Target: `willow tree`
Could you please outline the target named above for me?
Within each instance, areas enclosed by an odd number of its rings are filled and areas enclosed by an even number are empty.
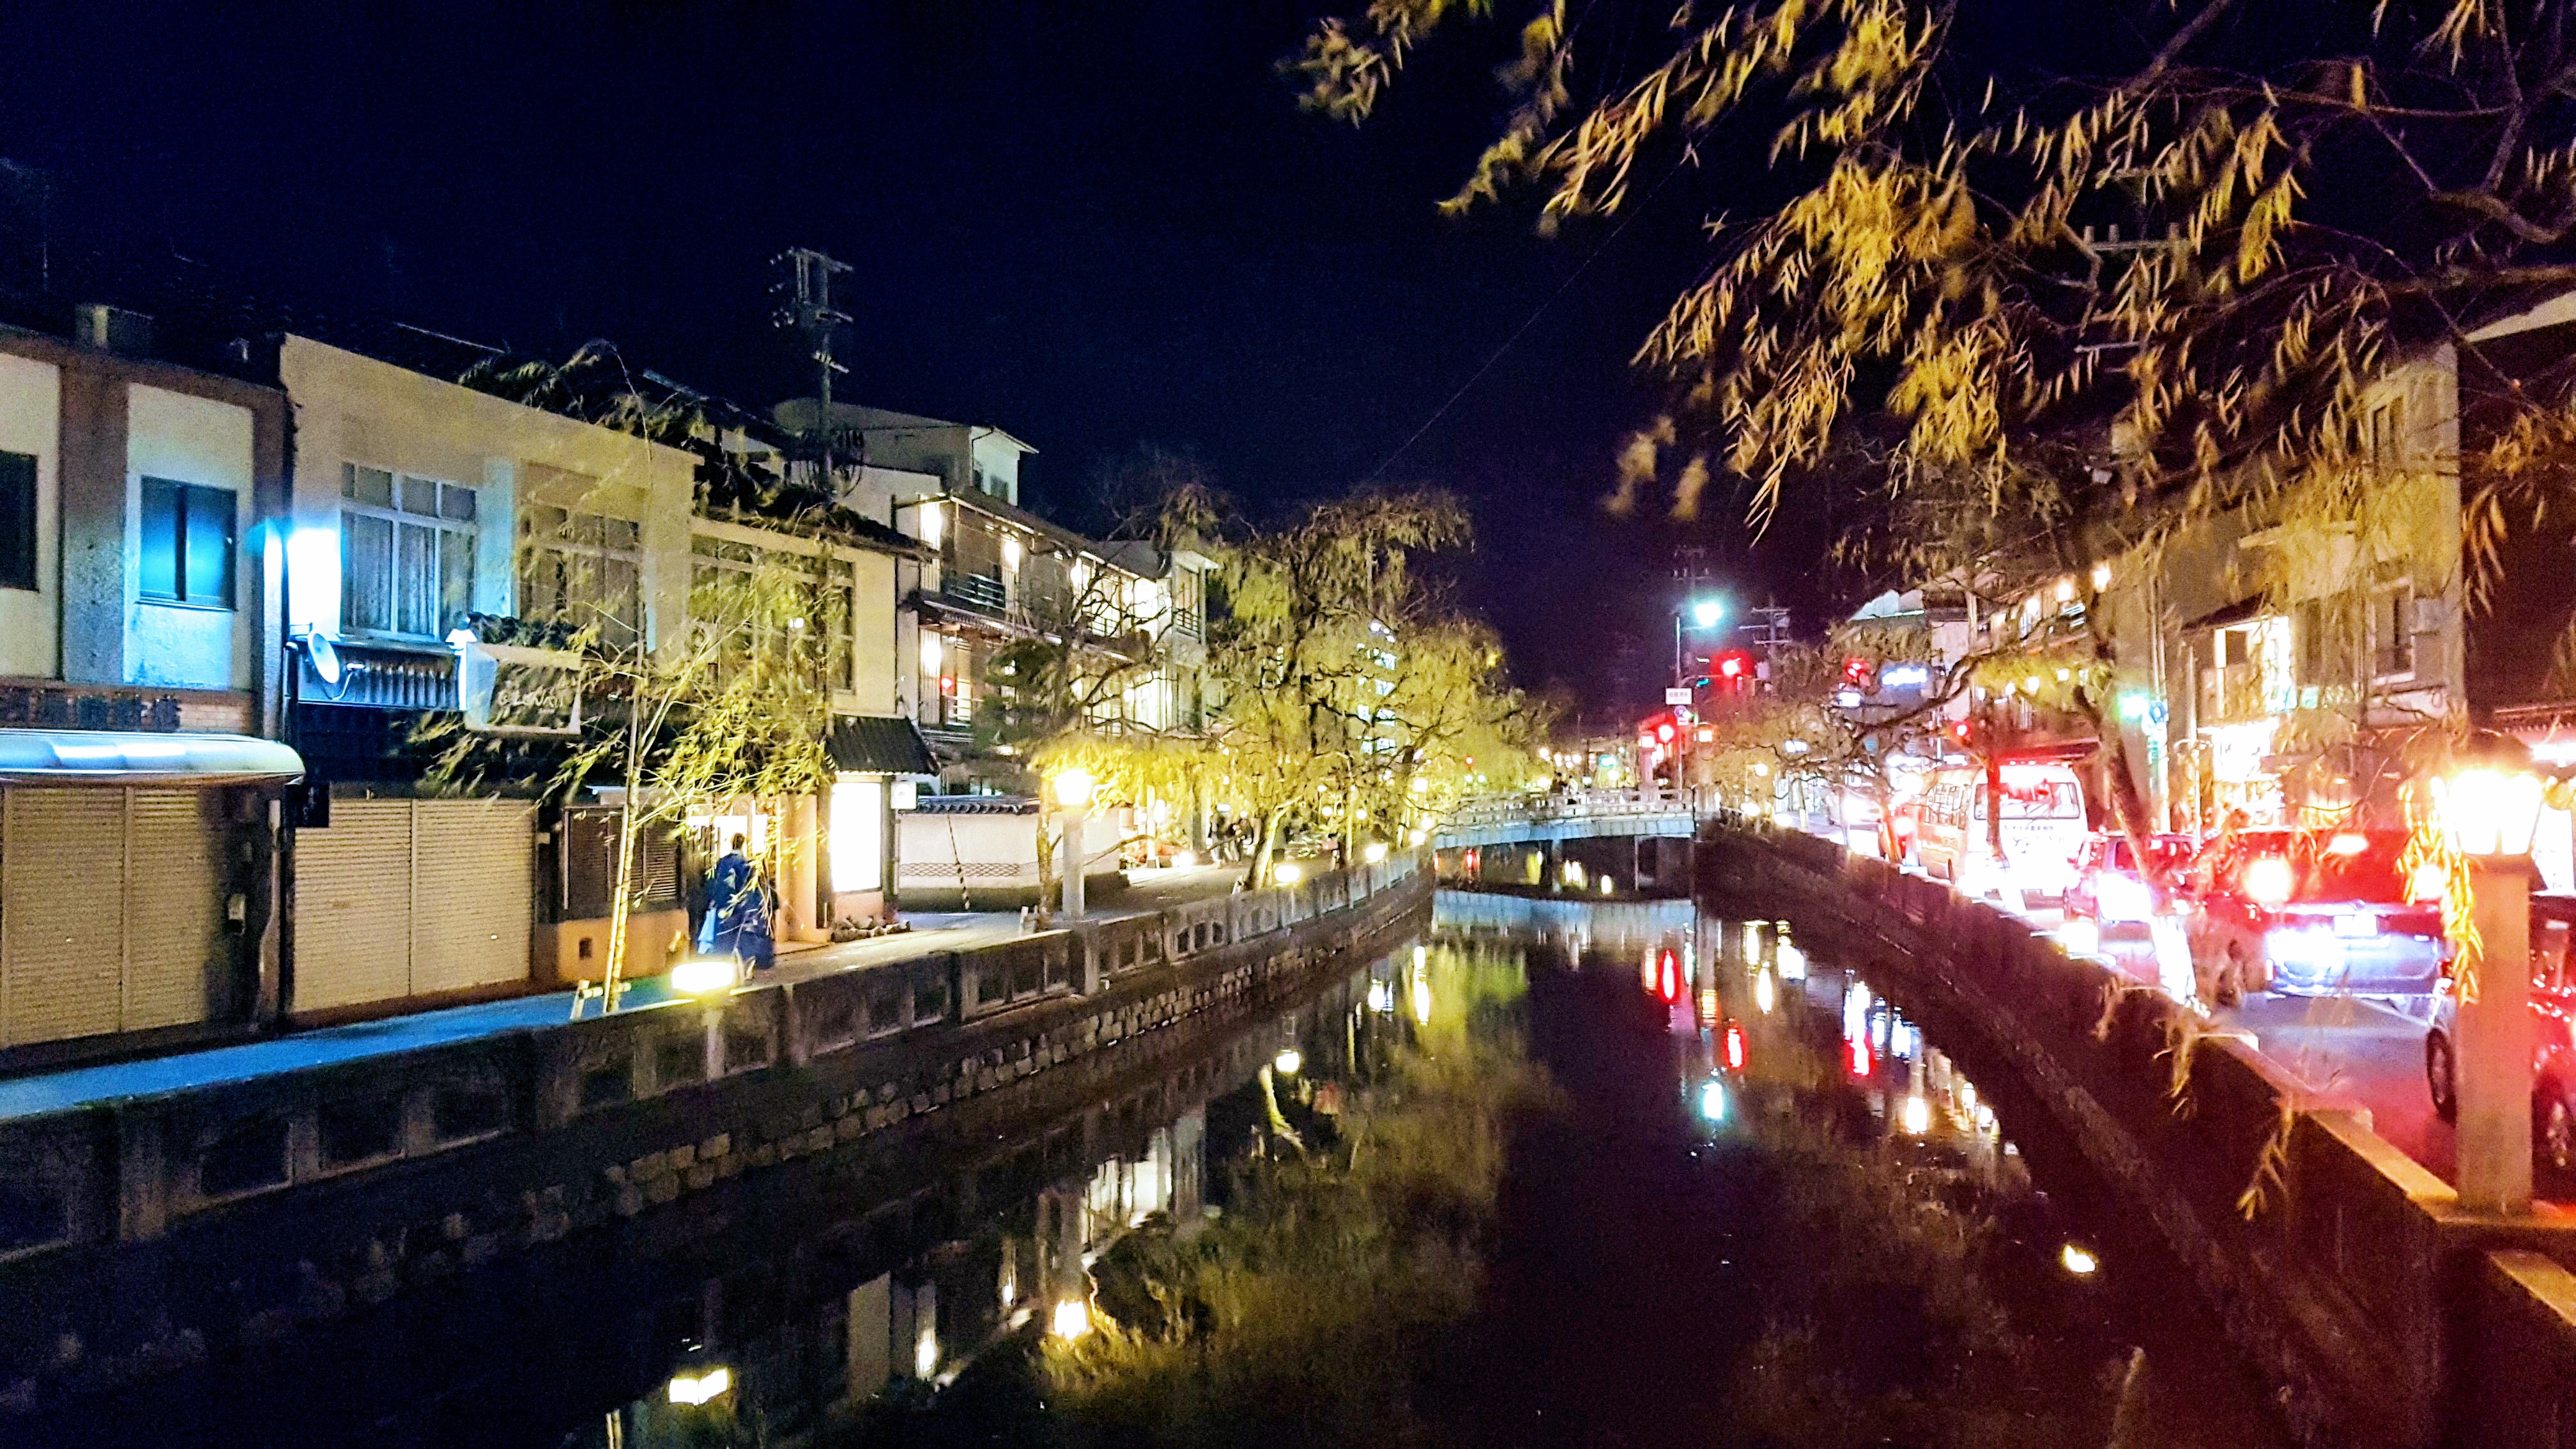
[[[1500,752],[1512,747],[1516,699],[1502,679],[1500,652],[1489,635],[1445,610],[1414,567],[1416,556],[1465,544],[1468,520],[1455,499],[1436,493],[1371,494],[1314,505],[1292,526],[1255,535],[1225,550],[1225,610],[1211,621],[1210,674],[1216,697],[1208,728],[1220,785],[1257,825],[1249,882],[1268,884],[1283,830],[1301,820],[1331,824],[1348,847],[1356,844],[1360,823],[1397,826],[1419,796],[1454,797],[1470,776],[1473,740],[1491,736]],[[1517,785],[1520,774],[1492,758],[1494,776]]]
[[[2269,522],[2407,533],[2427,504],[2373,450],[2372,388],[2396,365],[2451,350],[2461,390],[2502,414],[2472,456],[2423,462],[2472,478],[2464,542],[2471,596],[2511,518],[2545,506],[2576,440],[2566,375],[2519,379],[2485,360],[2476,329],[2576,282],[2576,38],[2552,0],[2320,5],[2279,0],[2117,0],[2065,14],[1938,0],[1760,0],[1727,8],[1601,0],[1571,19],[1562,0],[1523,3],[1509,119],[1447,206],[1531,197],[1548,228],[1620,211],[1705,158],[1726,157],[1729,210],[1709,215],[1707,266],[1641,343],[1637,360],[1671,383],[1671,409],[1629,446],[1614,506],[1693,509],[1716,471],[1735,478],[1757,528],[1780,509],[1828,509],[1857,491],[1882,504],[1850,546],[1919,579],[1951,578],[2004,597],[2118,554],[2149,557],[2196,524],[2249,511]],[[1493,0],[1375,0],[1361,17],[1324,22],[1288,66],[1313,108],[1361,120],[1435,31],[1494,12]],[[2100,690],[2077,684],[2065,702],[2096,714],[2128,824],[2142,829],[2142,804]],[[2118,662],[2099,623],[2090,630],[2101,677]]]

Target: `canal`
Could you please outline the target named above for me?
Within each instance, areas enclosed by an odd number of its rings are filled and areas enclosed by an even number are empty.
[[[2013,1089],[1943,1050],[1951,1035],[1770,922],[1720,918],[1685,902],[1592,904],[1442,893],[1427,934],[1335,975],[1289,1009],[939,1161],[780,1168],[719,1202],[684,1204],[374,1309],[321,1314],[266,1346],[95,1392],[44,1417],[0,1410],[0,1439],[67,1444],[527,1445],[544,1449],[968,1443],[1269,1443],[2270,1445],[2285,1442],[2266,1395],[2145,1232],[2131,1231]]]

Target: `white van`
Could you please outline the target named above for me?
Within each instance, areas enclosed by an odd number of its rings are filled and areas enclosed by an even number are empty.
[[[1915,845],[1916,861],[1936,877],[1952,881],[1966,895],[1996,895],[2011,903],[2055,905],[2075,881],[2075,861],[2090,833],[2081,784],[2073,768],[2061,763],[2008,763],[2000,766],[2002,861],[1995,859],[1985,772],[1973,767],[1937,771],[1921,803]]]

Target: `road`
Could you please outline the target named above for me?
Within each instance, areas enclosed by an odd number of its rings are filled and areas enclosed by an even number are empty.
[[[2425,1017],[2430,1001],[2337,996],[2307,997],[2258,992],[2235,1008],[2217,1008],[2212,1019],[2219,1028],[2250,1033],[2265,1056],[2300,1080],[2330,1104],[2366,1110],[2379,1136],[2449,1182],[2456,1166],[2453,1128],[2433,1113],[2424,1072]],[[2144,942],[2116,940],[2103,943],[2097,957],[2144,982],[2156,981],[2155,964]],[[2032,909],[2021,913],[2036,926],[2058,934],[2063,920],[2055,910]]]
[[[573,993],[560,991],[304,1031],[248,1043],[0,1081],[0,1122],[93,1103],[165,1094],[314,1067],[412,1051],[564,1021],[572,1014]],[[1025,929],[1017,912],[906,915],[909,932],[862,941],[805,947],[784,953],[770,979],[783,983],[893,964],[1018,936]],[[1103,921],[1121,919],[1228,893],[1241,873],[1238,866],[1208,866],[1194,869],[1145,871],[1113,904],[1088,914]],[[665,977],[638,980],[624,1002],[629,1010],[672,1005]]]

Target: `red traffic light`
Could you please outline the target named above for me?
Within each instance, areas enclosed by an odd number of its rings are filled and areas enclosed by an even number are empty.
[[[1662,742],[1669,743],[1675,738],[1676,731],[1674,725],[1670,723],[1664,723],[1657,726],[1655,732],[1657,739]]]
[[[1719,673],[1728,680],[1742,677],[1746,670],[1746,661],[1744,655],[1731,653],[1722,657],[1718,662]]]

